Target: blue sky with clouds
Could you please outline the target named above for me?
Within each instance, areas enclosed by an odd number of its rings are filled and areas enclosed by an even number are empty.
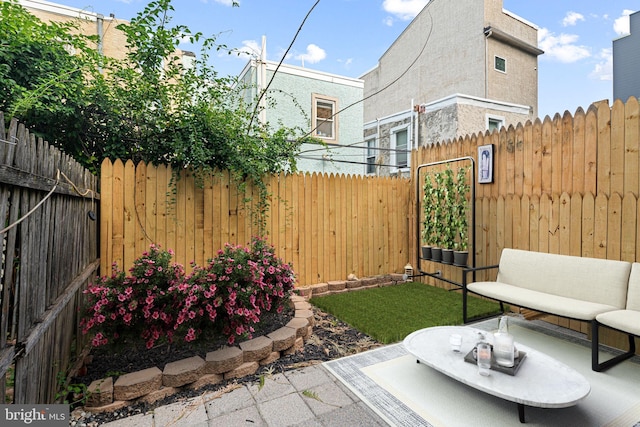
[[[240,7],[231,7],[231,0],[173,0],[174,11],[172,24],[185,24],[193,31],[199,31],[208,36],[216,36],[217,42],[248,54],[259,52],[262,36],[266,36],[268,60],[280,61],[307,14],[312,9],[284,62],[321,71],[357,78],[375,66],[379,58],[429,0],[239,0]],[[503,0],[506,9],[539,27],[539,47],[546,52],[539,58],[539,115],[552,115],[569,110],[572,114],[579,107],[586,109],[591,102],[609,98],[612,103],[612,41],[630,32],[628,14],[640,10],[640,0]],[[108,15],[112,12],[117,18],[129,20],[149,3],[143,0],[61,0],[57,3]],[[213,58],[213,65],[221,75],[237,74],[247,62],[247,55],[230,55],[222,49]],[[184,45],[182,49],[198,51],[196,47]]]

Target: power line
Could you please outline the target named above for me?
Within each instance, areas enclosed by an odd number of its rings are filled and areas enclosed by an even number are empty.
[[[374,150],[392,152],[409,153],[412,151],[407,149],[408,150],[397,149],[382,147],[372,147],[356,145],[357,144],[361,144],[367,141],[361,141],[345,145],[332,143],[327,143],[321,148],[315,148],[302,151],[301,150],[298,154],[310,153],[313,152],[329,150],[333,148],[341,149],[348,148],[356,148],[366,150]],[[294,142],[293,140],[288,142]]]
[[[297,157],[309,160],[324,161],[328,161],[338,163],[342,163],[362,165],[368,165],[388,167],[397,167],[397,165],[373,163],[375,164],[373,164],[365,162],[359,162],[347,160],[335,159],[326,159],[321,157],[305,156],[299,156]]]
[[[259,98],[256,103],[249,124],[249,129],[250,129],[262,99],[265,95],[278,72],[281,65],[287,56],[294,43],[302,29],[307,19],[316,6],[319,4],[320,0],[317,0],[308,12],[300,25],[287,49],[283,55],[266,87],[262,91]]]

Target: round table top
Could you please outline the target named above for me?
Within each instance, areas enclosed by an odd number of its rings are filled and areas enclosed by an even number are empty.
[[[478,333],[484,334],[490,343],[493,335],[486,331],[466,326],[443,326],[423,329],[413,332],[404,339],[403,343],[408,352],[414,356],[421,362],[463,383],[492,395],[524,405],[546,408],[559,408],[572,406],[589,395],[591,387],[585,377],[565,364],[545,354],[518,342],[515,343],[518,350],[526,352],[526,357],[514,376],[492,370],[489,376],[480,376],[477,366],[464,360],[465,355],[471,351],[478,341]],[[462,345],[459,352],[454,352],[448,340],[452,334],[462,335]]]

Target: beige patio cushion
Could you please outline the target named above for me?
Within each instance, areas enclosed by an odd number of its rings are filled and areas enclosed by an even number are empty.
[[[618,309],[619,307],[601,303],[586,301],[580,301],[575,299],[537,291],[499,282],[475,282],[466,286],[470,291],[511,304],[575,319],[584,320],[591,320],[601,313]]]
[[[626,305],[627,310],[618,310],[601,314],[596,317],[597,321],[607,326],[630,333],[640,337],[640,263],[633,263],[632,266],[629,281],[627,302]]]
[[[638,336],[640,336],[640,311],[632,310],[618,310],[599,314],[596,318],[597,321],[607,326]]]
[[[578,300],[582,307],[553,308],[548,311],[558,314],[577,311],[584,312],[583,316],[568,316],[588,319],[587,313],[599,312],[601,308],[620,309],[625,308],[627,296],[627,287],[631,266],[629,262],[544,253],[505,248],[501,256],[497,282],[514,285],[514,289],[509,291],[509,297],[522,298],[533,298],[524,305],[535,309],[533,304],[552,305]],[[564,297],[569,300],[556,299],[551,296]],[[505,301],[510,299],[505,295],[500,293]],[[518,292],[528,290],[535,292]],[[498,292],[508,292],[502,289]]]
[[[640,263],[635,262],[637,263],[633,263],[629,280],[627,300],[626,307],[627,309],[640,311]]]

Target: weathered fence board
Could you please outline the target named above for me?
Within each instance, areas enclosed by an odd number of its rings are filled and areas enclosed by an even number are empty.
[[[16,403],[53,403],[59,385],[58,374],[66,374],[84,344],[78,328],[79,295],[98,269],[97,222],[90,219],[88,213],[97,210],[97,179],[70,158],[29,132],[24,125],[12,120],[6,133],[4,117],[0,112],[0,215],[4,229],[0,234],[3,240],[1,277],[0,354],[1,398]],[[6,372],[12,367],[15,385],[12,397],[6,394]]]

